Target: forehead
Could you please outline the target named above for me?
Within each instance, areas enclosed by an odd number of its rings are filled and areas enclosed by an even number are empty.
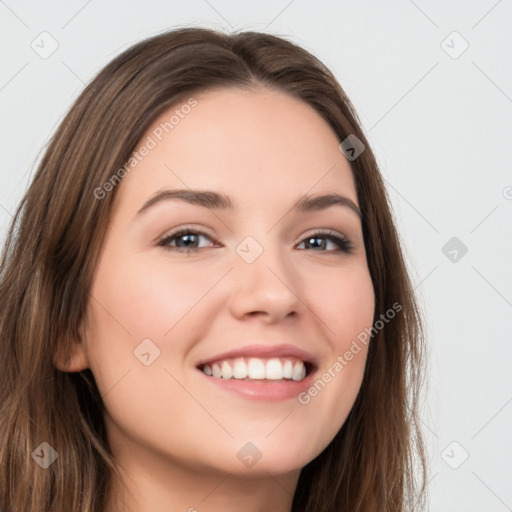
[[[123,178],[121,195],[133,200],[145,198],[163,188],[186,188],[219,190],[233,197],[237,205],[245,206],[287,202],[303,194],[338,192],[358,203],[350,165],[339,149],[339,141],[333,130],[310,105],[283,92],[258,87],[250,90],[236,88],[204,91],[171,107],[157,118],[142,137],[136,152],[138,157],[132,170]],[[144,145],[150,149],[142,152]]]

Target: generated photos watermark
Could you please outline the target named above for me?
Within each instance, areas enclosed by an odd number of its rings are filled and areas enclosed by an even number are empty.
[[[371,328],[366,328],[357,335],[357,339],[353,340],[349,349],[345,351],[343,355],[339,355],[336,359],[327,369],[307,390],[300,393],[297,397],[298,401],[303,405],[307,405],[316,396],[337,376],[362,349],[361,345],[366,346],[373,335],[377,334],[388,323],[402,310],[402,305],[396,302],[385,313],[381,314],[379,319],[375,321]]]
[[[120,168],[100,187],[94,189],[93,194],[96,199],[100,200],[104,199],[109,192],[112,191],[122,178],[132,171],[164,138],[167,135],[198,105],[198,101],[192,97],[187,100],[187,102],[176,108],[166,121],[160,123],[157,127],[152,130],[151,134],[147,136],[143,143],[139,146],[137,151],[133,152],[127,162]]]

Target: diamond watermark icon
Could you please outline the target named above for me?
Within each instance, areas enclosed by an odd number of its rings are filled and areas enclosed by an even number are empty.
[[[444,255],[453,263],[458,263],[465,255],[468,251],[467,246],[458,238],[454,236],[443,246],[441,250]]]
[[[250,264],[256,260],[263,252],[263,247],[251,236],[247,236],[236,248],[237,253],[245,262]]]
[[[45,31],[42,31],[31,43],[31,48],[38,54],[41,59],[47,59],[58,49],[59,45],[56,39],[52,35]]]
[[[465,448],[461,444],[456,441],[452,441],[441,453],[441,458],[453,469],[458,469],[469,458],[469,454]]]
[[[452,31],[441,43],[441,48],[453,59],[457,59],[468,49],[469,45],[467,41],[461,34],[456,31]]]
[[[361,155],[365,149],[365,145],[363,143],[355,134],[351,134],[340,143],[339,148],[340,150],[349,161],[354,161],[357,157]]]
[[[251,442],[247,442],[237,453],[237,457],[243,464],[249,468],[253,467],[262,457],[262,454],[258,448]]]
[[[160,355],[161,352],[158,346],[152,342],[153,341],[148,338],[142,341],[134,350],[134,354],[140,362],[146,366],[150,366]]]
[[[43,442],[33,451],[31,455],[34,461],[39,464],[41,468],[46,469],[58,458],[58,454],[56,450],[52,446],[46,442]]]

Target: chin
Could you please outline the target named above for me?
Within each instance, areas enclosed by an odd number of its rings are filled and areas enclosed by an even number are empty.
[[[228,453],[215,455],[215,465],[218,470],[231,473],[242,478],[267,477],[271,475],[283,475],[294,472],[299,471],[312,460],[322,451],[321,447],[316,448],[306,441],[298,443],[297,440],[284,440],[277,437],[273,442],[263,437],[259,440],[248,441],[242,443],[236,442],[234,451],[228,450]],[[223,462],[220,466],[219,461]]]

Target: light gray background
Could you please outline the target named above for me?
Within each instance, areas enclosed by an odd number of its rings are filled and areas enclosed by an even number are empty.
[[[416,287],[425,310],[431,356],[423,418],[431,462],[431,511],[464,512],[500,512],[512,509],[512,440],[512,374],[510,370],[512,331],[511,229],[512,225],[512,34],[512,4],[510,0],[451,1],[408,0],[361,2],[288,0],[269,2],[223,0],[165,1],[6,1],[0,1],[2,65],[0,71],[0,237],[3,241],[10,218],[27,185],[43,147],[84,84],[112,58],[135,41],[176,26],[189,25],[261,30],[286,36],[310,50],[330,67],[357,108],[386,180]],[[50,50],[52,37],[58,44],[57,50],[45,60],[36,51]],[[457,237],[459,247],[449,245],[443,254],[442,249],[452,237]],[[463,256],[460,241],[469,249]],[[469,46],[459,57],[466,40]],[[39,36],[45,30],[52,36]]]

